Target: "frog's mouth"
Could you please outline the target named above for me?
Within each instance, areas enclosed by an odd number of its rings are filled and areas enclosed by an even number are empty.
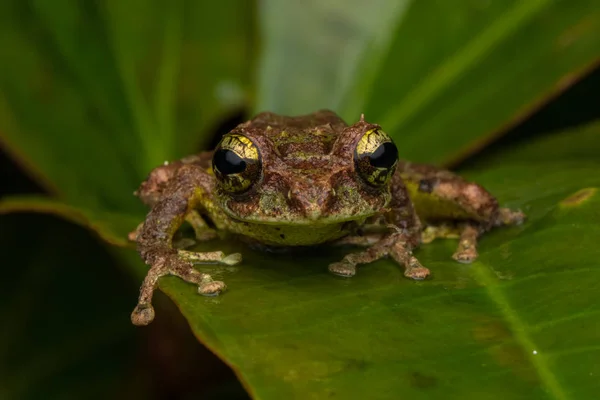
[[[278,247],[297,246],[307,246],[320,244],[336,240],[355,232],[364,224],[367,218],[349,220],[333,219],[312,221],[306,220],[290,220],[268,221],[262,220],[258,221],[246,220],[234,225],[234,231],[245,238],[250,238],[257,241],[262,245]]]
[[[263,188],[252,195],[235,198],[222,194],[216,199],[221,210],[229,217],[235,220],[252,224],[275,225],[313,226],[337,225],[349,222],[355,222],[360,223],[370,217],[387,212],[391,196],[390,191],[378,191],[368,192],[346,187],[333,189],[323,189],[326,185],[316,186],[309,188],[305,185],[300,188],[293,187],[288,190],[282,190],[278,188]]]
[[[241,217],[234,215],[229,215],[231,218],[241,222],[266,225],[309,226],[320,226],[346,224],[354,224],[361,225],[367,219],[377,214],[374,213],[366,215],[356,216],[349,218],[328,217],[322,218],[300,218],[302,217],[295,218],[290,216],[278,218],[263,218]]]
[[[321,227],[329,225],[336,225],[347,224],[362,225],[367,218],[389,211],[385,208],[376,209],[348,210],[335,209],[333,213],[316,209],[303,210],[285,209],[281,210],[275,209],[260,209],[257,211],[245,213],[246,209],[232,209],[225,204],[222,209],[227,216],[232,219],[239,222],[263,225],[308,227],[310,226]]]

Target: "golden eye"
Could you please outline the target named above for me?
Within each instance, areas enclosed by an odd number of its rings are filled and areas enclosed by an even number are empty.
[[[396,147],[391,138],[383,131],[377,129],[373,129],[366,132],[357,143],[354,156],[356,169],[363,180],[368,184],[372,186],[379,187],[385,185],[393,174],[398,160],[398,152]]]
[[[221,186],[225,190],[231,193],[240,193],[246,190],[260,178],[261,166],[260,154],[256,146],[251,140],[244,136],[237,134],[231,134],[225,136],[218,145],[213,155],[212,164],[213,171]]]

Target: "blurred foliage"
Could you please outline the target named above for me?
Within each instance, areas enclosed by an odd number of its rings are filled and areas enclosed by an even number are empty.
[[[524,124],[502,144],[477,155],[478,150],[590,71],[600,61],[600,8],[595,0],[472,0],[420,2],[405,0],[302,2],[224,0],[220,2],[113,0],[11,0],[0,3],[0,140],[16,162],[42,186],[5,187],[0,212],[43,212],[62,216],[89,229],[110,245],[110,255],[77,229],[48,217],[0,216],[4,283],[0,307],[6,322],[0,343],[0,398],[71,398],[93,393],[97,398],[170,396],[147,383],[176,369],[194,371],[194,364],[211,365],[209,355],[170,348],[170,358],[158,357],[159,371],[149,371],[139,354],[165,354],[159,343],[176,343],[190,349],[176,321],[160,323],[160,314],[172,315],[167,308],[158,311],[156,325],[140,332],[129,326],[128,315],[145,268],[124,237],[143,218],[144,208],[131,194],[153,166],[204,149],[241,110],[302,114],[327,106],[352,122],[363,112],[393,136],[404,158],[447,165],[471,156],[462,172],[492,190],[504,205],[523,208],[531,219],[522,227],[495,231],[482,239],[480,260],[469,267],[449,261],[454,242],[436,242],[419,250],[417,255],[434,273],[432,281],[407,282],[393,263],[383,260],[362,269],[351,282],[327,275],[326,265],[342,253],[324,250],[293,261],[288,256],[259,254],[234,242],[204,244],[208,247],[243,251],[245,262],[237,268],[199,267],[225,279],[232,291],[217,299],[199,298],[192,287],[169,277],[160,284],[183,313],[196,336],[233,368],[254,398],[325,398],[329,396],[387,398],[588,398],[599,390],[597,304],[593,301],[600,285],[597,241],[600,123],[540,137]],[[225,367],[219,380],[204,369],[200,385],[216,398],[239,398],[239,387],[230,388]],[[557,126],[556,115],[571,105],[565,100],[551,104],[542,131]],[[179,396],[199,394],[182,382]],[[24,193],[43,191],[50,196],[23,197]]]

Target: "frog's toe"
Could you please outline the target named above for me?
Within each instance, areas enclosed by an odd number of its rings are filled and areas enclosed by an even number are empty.
[[[471,263],[477,259],[478,255],[477,250],[474,248],[466,248],[468,249],[463,249],[454,253],[452,257],[455,260],[461,263],[467,264]]]
[[[519,225],[523,223],[526,219],[526,215],[520,210],[513,211],[507,208],[500,208],[498,211],[497,221],[496,219],[495,225],[499,226],[500,225]]]
[[[242,255],[239,253],[235,253],[227,255],[223,258],[222,258],[220,262],[227,265],[233,265],[237,264],[242,261]]]
[[[198,293],[205,296],[217,296],[226,289],[225,283],[221,281],[213,281],[212,280],[201,283],[198,288]]]
[[[142,230],[144,225],[143,221],[142,223],[141,223],[137,226],[135,230],[128,233],[128,240],[132,242],[136,242],[138,237]]]
[[[353,277],[356,273],[356,266],[348,263],[342,262],[337,262],[329,265],[328,269],[332,273],[339,276],[346,277]]]
[[[416,266],[418,267],[414,267],[406,269],[404,273],[405,277],[415,280],[423,280],[427,278],[430,274],[430,270],[428,268],[421,266]]]
[[[180,259],[184,261],[196,264],[201,263],[216,263],[229,265],[233,265],[241,261],[241,255],[238,253],[234,253],[226,256],[223,252],[219,251],[209,252],[196,252],[184,250],[178,250],[178,254]]]
[[[153,306],[150,304],[138,304],[133,311],[131,315],[131,320],[134,325],[139,326],[145,326],[151,323],[155,316],[155,312]]]

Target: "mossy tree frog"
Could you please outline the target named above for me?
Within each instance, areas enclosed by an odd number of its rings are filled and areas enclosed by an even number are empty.
[[[496,226],[522,223],[524,216],[521,212],[499,207],[495,198],[478,184],[469,182],[446,170],[400,160],[394,142],[378,125],[366,122],[364,117],[350,127],[332,111],[322,110],[306,116],[288,117],[266,112],[238,126],[224,136],[214,151],[203,153],[157,167],[142,184],[136,194],[152,209],[146,219],[130,237],[137,242],[139,253],[150,269],[142,285],[138,304],[132,314],[132,323],[144,326],[153,320],[152,296],[161,276],[174,275],[196,285],[201,295],[217,295],[225,289],[225,284],[193,268],[194,263],[210,262],[231,265],[241,262],[240,254],[225,254],[220,251],[198,253],[173,247],[173,236],[185,220],[194,228],[197,240],[209,240],[219,231],[234,234],[253,243],[271,247],[308,246],[327,243],[363,246],[364,250],[351,253],[328,267],[333,274],[348,277],[356,275],[356,266],[388,256],[404,267],[404,276],[413,279],[425,279],[430,273],[412,254],[414,248],[437,237],[459,237],[458,247],[453,256],[458,262],[471,262],[477,257],[476,242],[481,234]]]

